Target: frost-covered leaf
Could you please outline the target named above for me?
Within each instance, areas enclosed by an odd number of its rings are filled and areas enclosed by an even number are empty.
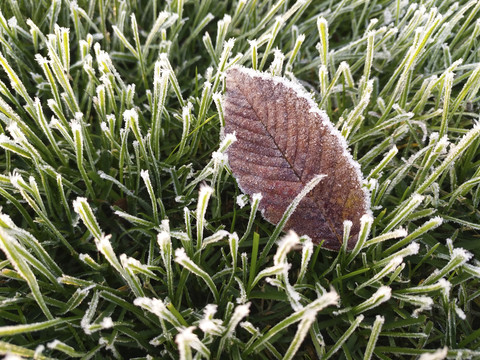
[[[369,213],[370,201],[368,193],[362,186],[363,177],[359,165],[348,152],[345,140],[333,126],[325,113],[319,109],[308,94],[299,86],[290,81],[244,68],[235,67],[227,71],[225,105],[225,133],[236,133],[237,140],[228,150],[229,164],[242,190],[249,195],[260,192],[263,196],[260,207],[265,218],[274,224],[278,223],[285,211],[292,201],[315,175],[325,175],[320,182],[299,204],[287,223],[285,229],[292,229],[301,234],[309,235],[317,244],[324,240],[324,247],[337,251],[341,246],[343,239],[343,225],[345,220],[352,220],[351,237],[347,246],[351,249],[356,244],[360,227],[360,219],[365,213]]]

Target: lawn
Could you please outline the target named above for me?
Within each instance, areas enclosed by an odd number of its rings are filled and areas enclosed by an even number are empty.
[[[216,1],[185,0],[1,0],[0,9],[0,354],[8,358],[63,359],[203,359],[480,359],[480,5],[479,1],[255,0]],[[362,173],[372,212],[360,219],[355,236],[334,252],[297,230],[297,234],[287,231],[286,223],[309,188],[292,201],[276,226],[262,217],[262,194],[244,194],[227,157],[236,138],[224,131],[228,120],[227,71],[240,65],[301,88],[328,117]]]

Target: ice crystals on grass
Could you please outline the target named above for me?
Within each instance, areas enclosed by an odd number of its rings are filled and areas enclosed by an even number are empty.
[[[458,317],[462,320],[466,320],[466,315],[464,311],[455,304],[455,311]]]
[[[431,309],[434,303],[432,298],[427,296],[411,296],[410,299],[411,301],[416,302],[419,307],[413,311],[412,316],[413,318],[417,318],[421,312],[426,311]]]
[[[266,282],[270,282],[276,279],[267,278],[270,276],[276,276],[284,274],[290,269],[291,265],[285,262],[280,264],[265,268],[265,269],[259,272],[253,281],[251,285],[252,289],[262,278],[267,277]],[[278,286],[275,282],[274,286]]]
[[[248,301],[248,296],[245,287],[245,285],[241,279],[237,277],[235,277],[235,279],[239,288],[240,296],[236,298],[236,303],[239,304],[246,304]],[[242,260],[242,264],[246,264],[247,262],[247,254],[242,252],[241,256]]]
[[[289,282],[287,273],[285,273],[284,280],[285,283],[284,288],[285,291],[289,300],[291,306],[294,311],[297,311],[303,308],[303,306],[300,301],[301,297],[300,293],[295,290],[294,286],[292,286]]]
[[[297,283],[300,283],[303,279],[303,278],[306,273],[309,262],[313,254],[313,242],[310,237],[306,236],[307,237],[303,240],[302,247],[302,259],[300,272],[298,276]]]
[[[406,247],[395,253],[389,256],[378,261],[375,265],[376,267],[381,266],[383,266],[391,261],[395,258],[401,258],[403,261],[403,258],[408,256],[415,255],[417,254],[420,248],[419,244],[415,242],[413,242]]]
[[[445,347],[441,349],[439,349],[431,353],[427,353],[421,354],[418,360],[443,360],[447,358],[448,353],[448,349],[449,348]],[[461,352],[459,352],[459,353],[461,357]]]
[[[203,318],[199,322],[199,327],[205,334],[209,334],[215,336],[220,336],[224,333],[225,329],[222,324],[222,320],[218,319],[214,319],[214,316],[217,311],[217,305],[213,304],[208,304],[204,309],[204,314]]]
[[[242,194],[241,194],[237,196],[236,201],[237,205],[241,208],[245,207],[247,204],[248,199],[248,195]]]
[[[88,202],[87,198],[83,197],[77,197],[73,202],[73,206],[74,210],[80,217],[94,238],[99,240],[99,244],[103,244],[107,241],[109,243],[108,239],[103,234],[98,223]]]
[[[202,247],[203,248],[204,248],[208,245],[218,242],[231,235],[228,231],[224,230],[219,230],[212,234],[211,236],[207,237],[203,240]]]
[[[259,202],[261,201],[263,197],[261,193],[254,193],[252,196],[252,202],[258,201]]]
[[[139,297],[134,300],[134,305],[138,306],[158,316],[159,318],[169,322],[178,329],[182,329],[183,326],[176,317],[167,307],[165,303],[161,299],[155,298]]]
[[[138,260],[132,257],[130,257],[125,254],[121,254],[119,258],[123,268],[130,272],[132,275],[138,273],[152,277],[156,277],[156,275],[151,271],[147,265],[143,264]]]
[[[24,358],[15,354],[9,353],[7,353],[3,359],[4,360],[23,360]]]
[[[444,278],[442,278],[438,280],[437,284],[441,287],[443,292],[447,294],[450,292],[452,286],[451,282],[450,282]]]
[[[124,111],[123,116],[124,120],[126,124],[129,124],[129,126],[136,126],[138,123],[138,114],[136,110],[137,109],[129,109]]]
[[[370,297],[360,304],[352,308],[345,308],[338,311],[333,312],[334,315],[338,315],[351,312],[349,313],[355,314],[362,313],[378,306],[385,302],[389,301],[392,296],[392,289],[388,286],[380,286],[376,292],[370,296]]]
[[[171,253],[171,238],[169,232],[165,231],[162,231],[157,234],[157,242],[160,248],[161,253],[163,258],[167,253]]]
[[[206,346],[202,343],[198,337],[193,331],[196,328],[192,326],[187,328],[181,329],[179,333],[176,335],[175,340],[178,346],[180,356],[180,360],[192,359],[191,347],[194,349],[205,358],[210,358],[210,352]]]
[[[226,153],[217,151],[214,151],[212,154],[212,159],[214,160],[215,166],[219,166],[223,165],[228,161],[228,157]]]
[[[201,248],[201,245],[203,241],[203,233],[205,225],[205,216],[209,200],[213,192],[213,188],[203,183],[200,187],[196,212],[197,224],[197,250]]]
[[[177,262],[181,264],[186,262],[190,262],[191,261],[187,255],[184,248],[177,248],[175,251],[175,262]]]
[[[112,328],[114,325],[114,323],[111,317],[104,317],[101,322],[100,324],[104,330],[105,329]]]
[[[281,75],[282,70],[285,57],[285,56],[282,52],[282,51],[277,48],[273,50],[274,54],[274,59],[271,64],[270,67],[269,71],[270,71],[272,75]]]
[[[426,280],[425,278],[424,284],[431,284],[435,282],[447,274],[464,265],[473,257],[473,254],[462,248],[456,248],[452,250],[449,262],[441,269],[436,269]]]
[[[225,335],[227,338],[233,336],[233,333],[236,327],[242,319],[248,316],[250,312],[250,303],[239,305],[235,308],[235,309],[227,325]]]
[[[453,251],[452,257],[451,257],[453,261],[459,261],[461,265],[462,265],[468,261],[473,257],[473,254],[462,248],[455,248]]]
[[[273,260],[275,265],[278,265],[282,263],[286,262],[286,257],[288,253],[298,245],[300,244],[299,238],[297,234],[293,231],[289,231],[286,236],[283,237],[278,243],[278,248]]]

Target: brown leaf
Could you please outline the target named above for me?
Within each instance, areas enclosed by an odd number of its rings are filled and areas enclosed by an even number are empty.
[[[347,247],[351,250],[357,241],[361,216],[369,212],[370,201],[368,192],[361,187],[363,179],[359,164],[353,159],[341,134],[335,129],[325,113],[320,110],[308,94],[299,86],[287,80],[244,68],[236,67],[228,71],[226,77],[225,116],[225,133],[236,133],[237,141],[232,144],[228,151],[229,164],[240,187],[247,194],[261,193],[263,197],[260,203],[260,207],[265,218],[274,224],[278,223],[288,206],[295,197],[314,176],[320,174],[327,175],[320,182],[299,204],[287,223],[285,229],[293,229],[299,234],[307,234],[317,244],[324,240],[324,247],[337,251],[341,246],[343,239],[343,224],[346,219],[353,222]]]

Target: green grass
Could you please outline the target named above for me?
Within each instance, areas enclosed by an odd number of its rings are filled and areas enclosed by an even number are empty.
[[[436,358],[466,359],[480,357],[480,211],[480,128],[478,124],[480,77],[480,3],[476,1],[321,1],[251,0],[233,1],[5,0],[0,5],[0,353],[32,358],[127,358],[304,359],[413,359],[438,350]],[[235,63],[298,80],[315,98],[344,136],[368,181],[374,218],[364,217],[359,243],[353,251],[334,253],[312,245],[311,240],[291,234],[265,252],[278,230],[257,213],[259,197],[250,201],[241,194],[223,156],[232,138],[222,141],[224,71]],[[247,202],[243,208],[237,204],[237,198]]]

